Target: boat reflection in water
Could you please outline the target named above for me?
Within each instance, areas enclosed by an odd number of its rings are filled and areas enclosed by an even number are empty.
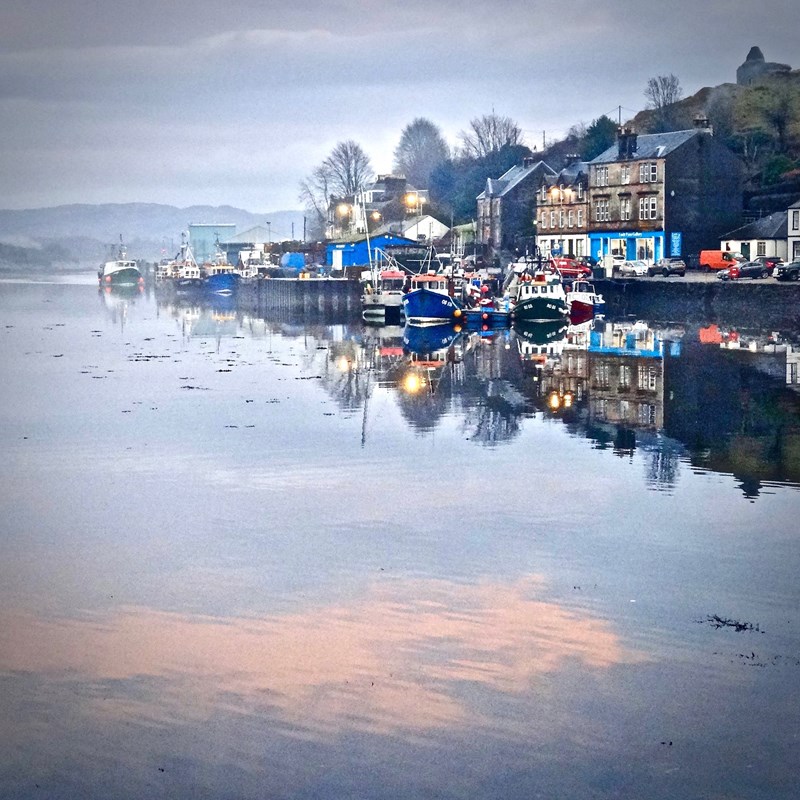
[[[108,312],[114,324],[118,324],[124,329],[130,308],[144,293],[144,284],[124,284],[114,285],[101,285],[98,291],[101,301]]]

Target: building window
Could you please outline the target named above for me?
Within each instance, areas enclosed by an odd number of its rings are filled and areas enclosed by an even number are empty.
[[[657,197],[644,197],[639,199],[639,220],[657,219]]]
[[[556,224],[556,212],[551,210],[550,215],[550,226],[551,228],[555,228]]]
[[[757,256],[766,256],[766,242],[762,241],[757,241]]]
[[[609,220],[609,199],[601,199],[596,201],[595,210],[595,220],[598,222],[604,222]]]
[[[800,230],[800,211],[795,209],[792,213],[792,230]]]
[[[638,372],[638,388],[641,390],[645,390],[654,391],[656,388],[656,383],[657,377],[655,368],[651,366],[640,366]]]
[[[559,212],[559,228],[563,228],[564,226],[564,214],[563,210]]]
[[[541,229],[546,229],[547,227],[547,216],[548,216],[546,211],[545,211],[541,213],[540,224]]]
[[[630,184],[630,165],[621,165],[621,184]]]
[[[623,222],[631,219],[631,197],[624,197],[620,199],[620,218]]]
[[[630,365],[621,365],[619,375],[619,389],[628,389],[631,385],[632,369]]]
[[[638,407],[638,423],[645,425],[654,425],[656,421],[656,409],[655,405],[647,403],[641,403]]]
[[[640,164],[640,183],[651,183],[657,181],[657,164],[654,162],[647,162]]]
[[[541,188],[541,198],[542,202],[546,202],[547,200],[547,189],[546,185],[543,184]]]
[[[608,186],[608,169],[607,165],[602,167],[597,167],[596,174],[596,186]]]
[[[578,208],[577,213],[577,219],[576,223],[578,227],[582,227],[583,225],[583,210]]]
[[[579,200],[583,199],[584,189],[582,183],[579,183],[577,187],[577,196]],[[795,220],[797,216],[797,212],[793,212],[795,213]]]
[[[609,363],[599,363],[595,365],[595,382],[598,387],[604,388],[608,388],[610,377]]]
[[[573,209],[568,211],[567,222],[569,228],[575,227],[574,226],[574,213]]]

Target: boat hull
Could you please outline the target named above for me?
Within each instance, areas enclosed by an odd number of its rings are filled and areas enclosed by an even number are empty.
[[[208,291],[216,294],[229,295],[234,293],[238,287],[239,277],[236,273],[217,273],[219,274],[210,275],[205,278],[203,286]]]
[[[491,329],[508,327],[511,323],[511,312],[494,309],[469,309],[464,312],[465,319],[469,328],[474,329],[486,328]]]
[[[534,296],[519,301],[515,306],[511,315],[513,322],[555,321],[566,319],[569,314],[567,304],[563,299],[556,297]]]
[[[424,288],[420,288],[403,295],[403,308],[407,322],[429,324],[435,324],[460,320],[464,313],[461,304],[451,296]]]
[[[143,283],[143,277],[138,268],[132,267],[126,267],[106,272],[100,277],[101,284],[109,286],[136,286]]]

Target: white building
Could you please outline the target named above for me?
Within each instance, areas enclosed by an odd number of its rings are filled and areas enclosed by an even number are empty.
[[[721,239],[721,249],[741,253],[746,259],[754,259],[758,256],[777,256],[786,261],[788,251],[787,242],[787,211],[775,212],[774,213],[743,226],[724,235]]]
[[[789,207],[787,214],[787,251],[788,259],[792,261],[800,260],[800,199]]]

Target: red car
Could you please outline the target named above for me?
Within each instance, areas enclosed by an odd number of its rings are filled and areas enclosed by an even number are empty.
[[[581,279],[591,278],[593,270],[576,259],[567,257],[556,257],[550,259],[550,266],[561,274],[563,280],[570,282]]]

